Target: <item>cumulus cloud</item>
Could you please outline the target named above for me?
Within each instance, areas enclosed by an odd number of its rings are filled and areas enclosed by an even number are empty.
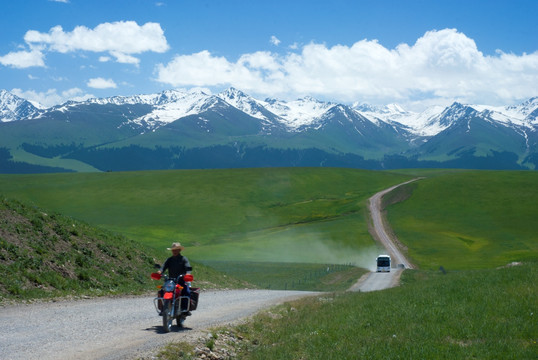
[[[111,79],[103,79],[105,78],[97,77],[99,78],[94,78],[90,79],[87,83],[87,86],[92,88],[101,89],[116,88],[117,86],[115,82]]]
[[[34,49],[35,50],[27,51],[24,50],[15,52],[11,52],[3,56],[0,56],[0,64],[16,68],[45,67],[44,55],[41,51]]]
[[[382,103],[393,102],[415,102],[422,99],[444,99],[449,98],[478,103],[506,103],[523,98],[538,95],[538,51],[531,54],[514,55],[500,52],[490,57],[480,52],[474,40],[453,28],[427,32],[413,44],[401,44],[393,49],[386,48],[376,40],[361,40],[349,46],[339,45],[329,47],[324,44],[310,43],[297,50],[282,54],[259,52],[242,55],[238,60],[232,61],[205,51],[188,55],[177,55],[167,64],[158,64],[156,68],[157,80],[162,83],[177,86],[234,86],[253,93],[279,97],[292,97],[310,95],[347,101],[363,100]]]
[[[50,107],[55,105],[64,103],[69,100],[78,101],[83,101],[93,97],[95,95],[87,94],[82,90],[78,88],[73,88],[60,92],[57,91],[57,89],[50,89],[44,92],[38,92],[33,90],[25,91],[18,88],[13,88],[10,92],[18,96],[34,103],[46,107]]]
[[[281,42],[277,37],[273,35],[272,37],[271,35],[270,43],[276,46],[278,46]]]
[[[171,62],[166,65],[159,64],[157,67],[158,81],[175,86],[181,86],[185,85],[194,86],[205,87],[233,85],[246,90],[251,90],[256,87],[256,83],[260,85],[278,72],[281,66],[275,62],[277,59],[267,52],[261,52],[243,55],[236,63],[230,62],[225,58],[214,56],[208,51],[204,51],[190,55],[178,55]],[[264,71],[269,73],[265,75]]]
[[[125,53],[115,51],[111,51],[110,54],[115,57],[117,62],[120,63],[131,64],[138,65],[140,61],[139,59],[133,56],[125,54]]]
[[[24,40],[30,44],[39,44],[46,45],[51,50],[63,53],[80,50],[99,52],[113,51],[126,54],[138,54],[146,51],[163,52],[168,50],[168,45],[162,29],[159,24],[149,22],[141,26],[133,21],[121,21],[117,22],[100,24],[92,30],[84,26],[77,26],[72,32],[65,32],[61,26],[56,26],[50,29],[48,33],[43,33],[33,30],[28,31],[24,36]]]
[[[101,23],[93,29],[82,26],[77,26],[71,31],[64,31],[61,26],[55,26],[45,33],[32,30],[27,31],[24,37],[25,42],[33,49],[32,53],[47,51],[65,53],[80,51],[86,51],[99,53],[103,52],[107,53],[121,63],[138,64],[140,60],[132,55],[146,52],[153,52],[162,53],[170,49],[160,24],[149,22],[141,26],[133,21],[120,21],[110,23]],[[40,63],[43,64],[43,58]]]

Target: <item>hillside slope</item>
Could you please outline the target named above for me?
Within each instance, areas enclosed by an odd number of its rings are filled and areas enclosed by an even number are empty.
[[[511,262],[534,261],[538,260],[538,246],[536,234],[536,205],[538,201],[538,173],[531,171],[456,171],[435,174],[418,182],[401,187],[393,195],[395,204],[388,207],[388,219],[400,241],[409,248],[409,256],[424,269],[437,269],[441,266],[453,269],[479,269],[501,266]]]
[[[2,198],[0,204],[0,300],[7,298],[28,298],[70,295],[99,295],[107,293],[130,292],[138,292],[149,289],[150,280],[148,275],[151,271],[155,262],[154,254],[146,248],[121,236],[92,227],[87,224],[59,214],[48,214],[35,207],[26,205],[18,201]]]

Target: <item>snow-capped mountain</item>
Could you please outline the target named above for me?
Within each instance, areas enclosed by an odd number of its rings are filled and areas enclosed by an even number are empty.
[[[158,94],[146,98],[146,104],[154,105],[153,110],[147,114],[133,120],[134,123],[141,124],[146,124],[152,128],[158,127],[175,121],[183,117],[200,113],[218,102],[218,98],[214,96],[208,95],[199,90],[193,91],[172,91],[164,93]]]
[[[518,105],[496,107],[480,105],[454,103],[447,107],[434,106],[420,112],[408,111],[396,104],[376,106],[358,102],[350,106],[306,97],[292,101],[272,99],[259,100],[235,88],[231,88],[217,94],[209,94],[202,91],[169,90],[156,94],[108,97],[77,102],[73,101],[46,109],[40,109],[6,91],[0,91],[0,123],[9,122],[14,125],[0,129],[0,155],[12,148],[2,149],[1,144],[13,144],[16,155],[23,149],[38,157],[47,154],[79,160],[99,169],[175,168],[257,166],[352,166],[371,168],[427,167],[538,168],[538,98],[532,98]],[[151,164],[142,166],[138,163],[152,158]],[[127,160],[122,154],[134,159],[141,157],[141,161]]]
[[[280,122],[290,130],[296,130],[301,127],[307,126],[313,123],[331,108],[337,104],[319,101],[311,97],[307,97],[289,102],[274,99],[258,100],[234,88],[230,88],[218,94],[217,96],[231,105],[253,117],[268,121],[273,124],[276,121]]]
[[[405,110],[400,106],[396,104],[391,104],[383,106],[376,106],[365,103],[359,103],[357,102],[352,105],[352,108],[368,118],[374,122],[381,120],[386,122],[397,121],[408,117],[414,115],[414,114]]]
[[[538,97],[534,97],[526,101],[521,104],[513,106],[507,106],[503,108],[500,112],[502,112],[509,116],[531,120],[533,121],[536,120],[536,111],[538,108]]]
[[[307,126],[316,122],[316,119],[320,117],[337,104],[319,101],[311,97],[305,97],[303,98],[288,102],[275,99],[266,99],[264,102],[264,107],[279,117],[285,126],[292,130],[297,130],[298,128]]]
[[[268,111],[263,102],[257,100],[241,91],[236,89],[232,87],[216,95],[219,98],[238,109],[253,117],[263,120],[271,121],[275,120],[276,116],[272,113]]]
[[[5,90],[0,90],[0,122],[7,122],[14,121],[25,118],[30,118],[34,116],[39,112],[39,108],[35,106],[30,102],[10,93]]]
[[[289,131],[298,131],[319,123],[319,119],[332,108],[340,104],[320,101],[310,97],[289,101],[273,99],[258,100],[235,88],[230,88],[216,95],[207,94],[200,90],[187,91],[183,90],[168,90],[155,94],[124,96],[117,96],[106,98],[95,98],[80,102],[70,102],[47,109],[39,109],[27,101],[4,90],[0,90],[0,121],[4,122],[38,117],[50,111],[66,112],[83,105],[148,105],[152,109],[144,115],[130,120],[134,124],[143,125],[153,129],[160,127],[184,117],[200,113],[218,104],[222,101],[250,116],[264,121],[267,126],[281,125]],[[402,126],[416,136],[434,136],[446,129],[456,119],[466,115],[466,111],[475,111],[507,126],[514,125],[532,128],[538,125],[538,96],[517,105],[498,107],[479,105],[466,105],[456,103],[448,107],[434,106],[419,113],[408,111],[396,104],[377,106],[356,102],[350,108],[378,126],[382,123]]]

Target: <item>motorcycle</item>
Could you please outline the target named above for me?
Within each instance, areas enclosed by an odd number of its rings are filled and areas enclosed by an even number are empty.
[[[164,284],[157,287],[161,289],[158,297],[154,298],[154,305],[157,312],[162,317],[164,333],[170,332],[175,318],[178,327],[182,328],[187,317],[192,313],[189,312],[196,310],[198,302],[199,292],[200,288],[193,288],[188,285],[193,281],[193,276],[190,274],[181,275],[176,278],[171,278],[166,275],[164,277]],[[164,275],[157,273],[152,273],[150,277],[154,280],[160,280]],[[190,296],[182,295],[184,287],[188,287],[190,291]]]

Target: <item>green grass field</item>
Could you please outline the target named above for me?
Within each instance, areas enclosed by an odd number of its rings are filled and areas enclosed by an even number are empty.
[[[238,348],[239,352],[238,359],[512,359],[534,359],[538,353],[538,329],[536,319],[538,292],[536,285],[538,267],[536,261],[509,268],[447,273],[428,271],[406,271],[402,277],[403,286],[378,292],[337,294],[313,297],[308,299],[286,304],[259,315],[252,321],[233,329],[234,335],[245,339]]]
[[[14,161],[21,162],[25,162],[29,164],[45,166],[62,168],[78,172],[99,172],[99,170],[83,162],[72,159],[63,159],[58,157],[54,158],[47,158],[43,157],[27,152],[20,148],[10,150],[10,152]]]
[[[414,170],[407,170],[402,174],[346,169],[320,168],[270,168],[262,169],[207,170],[25,175],[0,175],[0,192],[4,194],[121,234],[158,250],[165,249],[172,242],[179,241],[187,246],[185,254],[196,261],[250,261],[354,264],[368,268],[379,249],[369,235],[366,200],[375,192],[421,174],[427,178],[399,189],[405,200],[388,207],[389,220],[399,238],[409,249],[409,255],[419,267],[437,269],[441,266],[458,269],[495,267],[514,261],[538,258],[538,233],[534,226],[538,200],[538,172],[508,171]]]
[[[289,289],[311,291],[344,291],[350,288],[367,270],[349,265],[333,264],[284,263],[256,262],[241,262],[212,261],[203,263],[207,266],[235,278],[239,278],[243,279],[249,283],[254,284],[262,288],[276,290],[287,290]]]
[[[263,287],[343,290],[363,272],[344,266],[333,273],[322,273],[327,263],[354,264],[368,268],[378,251],[368,232],[366,200],[377,191],[420,175],[428,177],[401,188],[387,199],[389,221],[413,260],[423,270],[405,271],[400,287],[373,293],[329,293],[273,309],[236,328],[226,328],[242,338],[240,359],[344,359],[369,358],[442,359],[465,358],[488,359],[521,359],[536,358],[538,329],[536,324],[538,243],[535,218],[538,201],[538,172],[494,171],[408,170],[400,174],[345,169],[252,169],[32,175],[0,175],[0,193],[41,207],[39,211],[24,210],[34,215],[22,226],[8,222],[0,230],[15,226],[9,233],[24,234],[31,240],[34,232],[43,228],[43,212],[58,212],[123,235],[148,247],[164,260],[171,242],[180,241],[186,245],[185,255],[204,264],[197,269],[201,279],[217,276],[214,268]],[[58,236],[84,233],[63,217],[60,225],[49,225]],[[10,262],[18,256],[19,249],[2,241],[1,255]],[[18,281],[48,281],[46,276],[62,281],[48,272],[43,280],[14,268],[10,275],[25,275]],[[35,242],[45,262],[50,254],[56,262],[66,260]],[[78,278],[98,286],[87,269]],[[39,256],[25,256],[24,260],[39,269]],[[92,251],[95,256],[111,249],[105,242]],[[100,240],[115,234],[89,229]],[[118,237],[113,251],[121,252],[120,242],[132,242]],[[513,261],[523,262],[518,266],[497,268]],[[445,274],[437,270],[440,265],[449,271]],[[287,284],[304,279],[304,285]],[[70,253],[76,263],[78,252]],[[53,235],[41,241],[55,241]],[[11,283],[4,289],[15,289]]]
[[[375,258],[376,247],[368,232],[368,217],[365,206],[367,198],[379,190],[408,179],[406,175],[348,169],[271,168],[261,169],[170,171],[112,173],[92,173],[33,175],[0,175],[0,192],[5,194],[119,233],[157,249],[163,249],[177,240],[187,246],[184,254],[195,260],[345,263],[356,263],[363,257]]]
[[[437,269],[441,266],[453,269],[475,269],[496,267],[515,261],[538,260],[538,231],[536,218],[538,210],[538,172],[520,171],[456,171],[437,173],[430,177],[401,188],[398,192],[406,192],[410,198],[388,207],[388,219],[398,237],[409,249],[409,254],[413,261],[422,268]]]

